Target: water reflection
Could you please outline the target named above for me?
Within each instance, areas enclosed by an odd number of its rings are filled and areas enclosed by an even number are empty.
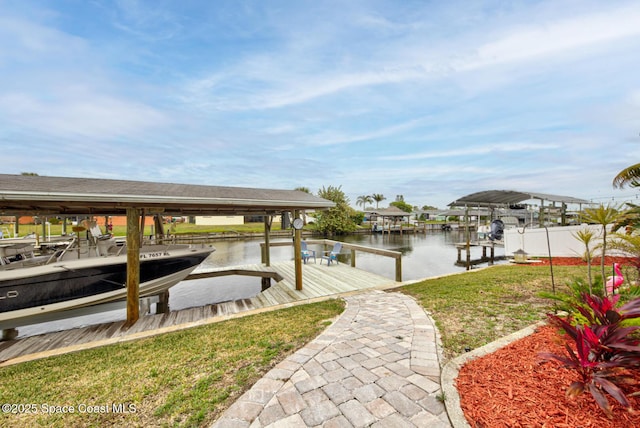
[[[375,234],[350,235],[338,239],[344,242],[401,252],[403,280],[407,281],[460,272],[466,269],[455,265],[457,258],[456,242],[464,242],[464,233],[452,231],[450,232],[435,232],[399,235]],[[255,296],[261,289],[260,279],[255,277],[229,276],[180,282],[170,290],[170,308],[174,310]],[[242,240],[222,240],[214,243],[216,250],[203,262],[202,267],[237,266],[247,264],[256,264],[261,262],[260,240]],[[30,335],[93,324],[120,320],[126,318],[126,311],[120,310],[19,328],[20,336]],[[395,259],[362,252],[356,252],[356,267],[395,279]],[[271,258],[273,262],[293,259],[293,246],[271,247]],[[472,259],[480,258],[482,249],[478,248],[472,248]],[[340,261],[347,262],[351,254],[345,254]],[[502,248],[496,248],[496,256],[504,254]],[[322,251],[321,247],[316,247],[316,251]]]

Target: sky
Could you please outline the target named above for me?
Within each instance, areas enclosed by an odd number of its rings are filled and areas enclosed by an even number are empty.
[[[277,189],[308,188],[313,194],[329,186],[340,187],[355,208],[359,195],[384,194],[383,207],[401,195],[409,205],[443,207],[462,196],[485,190],[513,190],[571,196],[609,205],[638,198],[638,189],[613,189],[612,180],[619,171],[640,161],[640,3],[636,1],[544,0],[540,1],[290,0],[180,0],[0,0],[0,172],[11,174],[31,172],[46,176],[83,177]]]

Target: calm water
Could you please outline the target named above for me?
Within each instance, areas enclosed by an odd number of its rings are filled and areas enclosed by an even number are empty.
[[[463,267],[455,266],[457,252],[454,243],[464,241],[464,234],[455,232],[431,232],[426,234],[384,235],[355,235],[342,238],[344,242],[397,251],[403,254],[402,261],[403,281],[415,280],[463,271]],[[182,282],[170,289],[170,308],[174,310],[255,296],[262,289],[259,277],[228,276]],[[214,242],[216,251],[202,263],[202,268],[260,263],[260,244],[263,240],[227,240]],[[20,336],[24,336],[106,322],[127,318],[125,309],[30,326],[19,327]],[[395,260],[390,258],[357,252],[357,267],[393,279],[395,275]],[[287,247],[271,247],[271,262],[293,259],[293,246]],[[472,260],[481,256],[481,248],[472,249]],[[496,248],[496,256],[503,255],[502,248]]]

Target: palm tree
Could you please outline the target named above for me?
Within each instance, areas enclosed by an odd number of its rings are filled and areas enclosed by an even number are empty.
[[[613,235],[615,239],[610,243],[613,248],[617,249],[629,254],[633,254],[634,256],[631,261],[631,263],[640,274],[640,235],[630,234],[617,233]]]
[[[372,197],[376,202],[376,209],[378,209],[379,202],[380,202],[386,199],[383,194],[373,194]]]
[[[576,232],[574,236],[579,240],[584,243],[586,249],[585,256],[587,261],[588,271],[588,277],[589,293],[593,295],[592,284],[593,284],[592,277],[591,267],[592,255],[592,250],[590,246],[594,237],[594,233],[587,228]]]
[[[627,202],[626,204],[628,209],[620,215],[613,227],[613,231],[617,231],[622,227],[636,229],[640,227],[640,206]],[[628,167],[623,170],[613,179],[613,188],[622,188],[627,184],[631,187],[640,187],[640,163]]]
[[[585,209],[585,218],[588,223],[593,223],[600,224],[602,227],[601,261],[601,272],[604,283],[605,280],[605,271],[604,267],[607,244],[607,225],[613,223],[617,220],[619,213],[617,209],[608,205],[607,206],[601,205],[596,208],[589,208]]]
[[[632,187],[640,187],[640,163],[633,165],[628,167],[623,170],[614,178],[613,183],[613,188],[623,188],[627,183]]]
[[[356,205],[360,205],[364,208],[362,209],[366,208],[366,204],[370,204],[374,201],[373,200],[372,196],[368,195],[361,195],[363,196],[358,196],[356,203]]]

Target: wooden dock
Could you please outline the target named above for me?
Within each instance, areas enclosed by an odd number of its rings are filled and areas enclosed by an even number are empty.
[[[488,262],[490,266],[493,265],[495,261],[504,259],[504,256],[495,256],[495,246],[502,247],[503,243],[486,240],[484,241],[470,241],[469,243],[461,242],[455,244],[457,251],[457,257],[456,266],[466,266],[468,270],[470,266]],[[471,260],[471,247],[482,247],[482,256],[478,259]],[[462,260],[462,253],[463,249],[466,253],[466,260]],[[487,256],[487,249],[490,249],[490,257]]]
[[[0,367],[30,360],[141,338],[206,324],[213,323],[244,315],[322,300],[373,288],[382,289],[396,287],[399,283],[391,279],[356,268],[343,263],[330,265],[309,263],[303,265],[303,290],[295,290],[295,273],[293,261],[275,262],[269,267],[262,265],[242,266],[207,270],[203,274],[210,276],[219,276],[235,270],[234,274],[252,272],[259,277],[263,273],[269,277],[282,279],[254,297],[235,301],[225,302],[160,314],[142,316],[129,330],[124,327],[125,320],[17,339],[0,343]]]

